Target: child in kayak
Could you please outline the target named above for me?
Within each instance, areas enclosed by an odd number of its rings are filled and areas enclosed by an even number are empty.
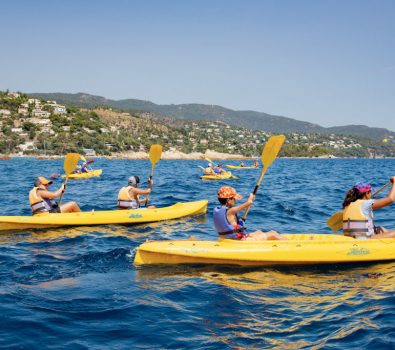
[[[358,182],[347,192],[343,204],[343,229],[344,235],[360,239],[373,238],[395,238],[395,231],[389,231],[382,227],[374,225],[373,214],[373,210],[379,209],[387,206],[391,204],[395,201],[395,175],[390,180],[392,184],[392,187],[389,193],[386,197],[378,199],[372,199],[372,188],[369,182]]]
[[[140,181],[138,176],[131,176],[128,180],[128,186],[121,188],[118,195],[118,209],[137,209],[141,207],[141,204],[146,202],[146,198],[140,198],[140,195],[147,195],[151,193],[152,189],[153,181],[149,179],[148,182],[150,186],[146,189],[140,189],[139,186]],[[156,207],[151,205],[146,208],[154,208]]]
[[[48,191],[48,186],[54,182],[43,177],[38,177],[34,184],[34,188],[30,191],[29,196],[29,200],[33,215],[41,213],[60,213],[79,212],[81,211],[77,203],[73,201],[62,205],[59,207],[55,200],[55,198],[59,197],[65,188],[64,183],[57,191],[53,192]]]
[[[225,238],[239,240],[251,240],[255,241],[268,240],[283,240],[287,239],[275,231],[263,232],[259,230],[251,233],[247,232],[242,219],[237,216],[237,213],[246,209],[252,205],[255,196],[251,193],[248,198],[247,201],[235,207],[236,201],[242,198],[233,187],[227,186],[222,186],[217,193],[218,200],[222,206],[215,207],[213,212],[214,224],[216,229],[221,238]]]

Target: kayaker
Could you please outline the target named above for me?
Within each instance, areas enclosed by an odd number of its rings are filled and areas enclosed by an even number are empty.
[[[392,187],[387,196],[383,198],[376,199],[372,199],[372,188],[370,182],[358,182],[348,191],[343,202],[343,231],[344,235],[360,239],[375,238],[395,238],[395,231],[389,231],[380,226],[375,226],[373,216],[373,211],[387,206],[391,204],[395,201],[395,175],[390,180],[392,184]]]
[[[253,166],[255,167],[259,167],[259,162],[256,160],[254,160]]]
[[[222,169],[222,165],[220,164],[218,164],[218,165],[214,167],[214,173],[217,174],[221,175],[222,174],[226,172],[224,171],[226,170]]]
[[[140,180],[138,176],[131,176],[128,180],[128,186],[121,188],[118,195],[118,209],[136,209],[140,208],[142,203],[145,203],[146,199],[144,198],[140,198],[140,195],[147,195],[151,193],[152,189],[153,181],[149,179],[148,182],[150,186],[146,189],[140,189],[139,186]],[[155,206],[151,205],[147,207],[148,209],[155,208]]]
[[[245,203],[235,206],[237,200],[241,199],[242,197],[233,187],[227,186],[223,186],[218,191],[217,196],[221,206],[214,208],[213,218],[215,227],[220,237],[225,238],[239,240],[250,240],[254,241],[269,240],[284,240],[287,239],[275,231],[271,231],[265,232],[258,230],[251,233],[248,233],[242,219],[236,215],[237,213],[246,209],[252,205],[255,196],[251,193]]]
[[[212,167],[212,165],[210,162],[207,167],[204,170],[204,175],[214,175],[214,171]]]
[[[88,169],[88,163],[86,162],[85,161],[82,165],[81,169],[81,173],[87,173],[91,170]]]
[[[48,191],[48,186],[54,182],[43,177],[38,177],[34,184],[34,188],[30,191],[29,196],[29,200],[33,215],[41,213],[59,213],[80,212],[81,210],[76,202],[70,202],[63,204],[59,207],[55,199],[61,195],[65,188],[64,183],[57,191],[53,192]]]
[[[241,161],[239,166],[241,167],[245,167],[245,165],[243,161]]]

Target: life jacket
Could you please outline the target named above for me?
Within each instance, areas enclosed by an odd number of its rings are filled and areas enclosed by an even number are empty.
[[[128,186],[120,189],[118,196],[118,208],[121,209],[137,209],[141,206],[138,200],[138,196],[137,195],[137,199],[133,199],[130,195],[129,190],[134,187],[130,186]]]
[[[32,214],[35,215],[35,214],[49,212],[55,208],[59,207],[58,206],[55,200],[51,199],[42,198],[37,192],[39,190],[43,190],[38,187],[35,187],[30,191],[29,196],[29,202],[32,210]]]
[[[244,237],[247,233],[243,221],[236,215],[237,224],[235,225],[230,224],[228,220],[226,215],[229,208],[225,206],[219,206],[214,208],[213,214],[214,226],[221,238],[240,239]]]
[[[373,220],[363,214],[362,209],[362,205],[365,200],[357,200],[357,201],[350,203],[350,205],[345,208],[343,212],[343,229],[344,235],[349,236],[356,238],[359,237],[369,237],[374,234],[374,225]]]

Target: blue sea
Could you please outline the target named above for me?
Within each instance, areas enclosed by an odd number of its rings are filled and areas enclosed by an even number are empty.
[[[153,192],[149,201],[159,207],[171,205],[178,201],[209,200],[209,208],[206,215],[156,223],[131,226],[116,225],[34,230],[0,234],[0,348],[13,349],[347,349],[395,349],[395,262],[352,265],[247,268],[224,266],[133,267],[135,249],[146,240],[186,239],[194,235],[197,239],[216,240],[212,218],[217,189],[224,184],[234,186],[245,198],[254,188],[261,170],[245,169],[232,171],[240,178],[221,181],[203,181],[198,178],[205,161],[175,161],[161,160],[155,166]],[[283,233],[317,232],[331,234],[325,219],[339,210],[345,193],[355,182],[363,179],[371,181],[377,189],[385,184],[394,173],[395,159],[277,159],[268,169],[247,219],[248,229],[274,229]],[[104,170],[100,178],[69,181],[63,201],[76,200],[83,210],[115,209],[118,191],[132,174],[140,176],[144,186],[151,170],[150,161],[97,159],[93,165]],[[31,215],[27,196],[37,176],[49,176],[63,171],[63,160],[40,160],[29,158],[14,158],[0,163],[0,190],[1,215]],[[394,228],[394,206],[377,211],[376,220],[388,228]],[[63,180],[57,178],[51,188],[59,187]],[[230,161],[223,164],[238,164]]]

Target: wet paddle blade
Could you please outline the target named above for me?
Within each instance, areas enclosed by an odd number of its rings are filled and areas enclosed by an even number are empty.
[[[276,135],[278,136],[273,136],[269,138],[269,139],[265,145],[262,154],[261,159],[263,163],[265,168],[269,167],[270,165],[274,160],[277,156],[285,140],[285,136],[283,135]]]
[[[343,226],[343,212],[338,212],[334,214],[331,217],[327,219],[327,224],[330,229],[335,232],[340,230]]]
[[[66,176],[71,174],[73,172],[77,165],[80,157],[78,153],[67,153],[65,158],[64,165],[64,169]]]
[[[156,144],[154,144],[150,146],[149,158],[152,165],[153,166],[160,160],[162,152],[162,145]]]

